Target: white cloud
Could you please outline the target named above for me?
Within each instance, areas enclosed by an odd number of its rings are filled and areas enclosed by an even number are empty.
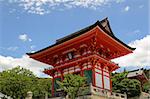
[[[114,2],[115,3],[121,3],[125,1],[126,0],[9,0],[9,3],[16,3],[26,11],[26,12],[31,13],[42,15],[48,13],[49,13],[53,10],[62,9],[66,9],[67,7],[67,9],[80,7],[85,8],[96,9],[105,5],[109,5],[109,4]]]
[[[30,42],[33,40],[30,38],[27,40]]]
[[[125,1],[126,0],[116,0],[116,3],[121,3]]]
[[[139,40],[136,40],[128,44],[130,46],[136,48],[135,52],[134,50],[133,53],[127,55],[120,58],[114,59],[113,61],[120,64],[118,65],[122,67],[125,66],[138,66],[142,67],[146,66],[150,66],[150,35],[147,35],[147,36]]]
[[[16,46],[14,47],[8,47],[7,50],[11,51],[15,51],[19,48]]]
[[[49,66],[49,65],[39,62],[36,61],[30,58],[26,55],[24,55],[20,58],[16,58],[8,56],[7,57],[0,55],[0,71],[1,71],[13,68],[13,67],[20,66],[24,68],[31,69],[29,70],[33,71],[33,73],[39,77],[41,77],[41,75],[46,77],[46,75],[43,75],[45,74],[41,72],[45,69],[43,68],[48,68]]]
[[[32,50],[34,50],[36,46],[35,45],[31,45],[30,48]]]
[[[125,13],[126,12],[130,10],[130,6],[126,6],[124,9]]]
[[[20,34],[18,38],[23,41],[25,41],[23,42],[27,41],[31,42],[32,40],[33,39],[29,38],[27,34],[21,34],[21,36]]]

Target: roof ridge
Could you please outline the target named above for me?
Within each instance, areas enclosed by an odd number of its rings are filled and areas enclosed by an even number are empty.
[[[31,55],[39,52],[47,49],[62,43],[69,40],[81,35],[92,29],[97,26],[99,26],[107,35],[108,33],[108,37],[109,36],[116,40],[128,48],[132,50],[135,50],[135,48],[133,48],[127,45],[120,40],[116,37],[115,36],[112,31],[109,23],[108,17],[104,18],[104,19],[100,21],[98,20],[93,24],[86,27],[80,30],[69,35],[56,40],[56,41],[57,42],[52,45],[42,49],[33,53],[26,53],[27,55]],[[107,21],[107,29],[105,26],[104,28],[102,24],[105,22]],[[107,30],[108,29],[110,30]]]
[[[101,20],[98,20],[93,24],[86,27],[77,31],[77,32],[72,33],[66,36],[56,40],[56,43],[58,43],[62,42],[69,37],[70,37],[77,34],[78,36],[78,33],[88,30],[89,30],[97,26],[97,25],[103,29],[103,31],[110,35],[114,36],[114,35],[111,29],[109,24],[108,17],[104,18],[104,19],[100,21]],[[104,22],[108,22],[105,24],[107,24],[110,31],[109,33],[109,31],[105,29],[106,28],[102,26],[103,21]]]

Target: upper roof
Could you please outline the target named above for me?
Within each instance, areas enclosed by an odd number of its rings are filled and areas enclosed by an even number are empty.
[[[98,26],[106,33],[114,39],[123,45],[131,50],[135,50],[135,48],[133,48],[124,43],[116,37],[115,36],[111,29],[108,19],[109,18],[106,18],[100,21],[99,20],[95,23],[87,27],[76,32],[62,38],[56,40],[56,43],[52,45],[40,50],[33,53],[25,53],[28,55],[32,55],[40,52],[55,46],[62,43],[74,38],[83,34],[86,33],[86,32],[91,30],[97,26]]]
[[[69,40],[82,34],[92,29],[97,26],[99,26],[103,31],[112,36],[114,36],[114,35],[110,27],[109,22],[107,19],[109,18],[106,18],[101,21],[98,20],[97,22],[87,27],[76,32],[64,37],[57,40],[56,39],[56,43],[61,43],[65,41]]]

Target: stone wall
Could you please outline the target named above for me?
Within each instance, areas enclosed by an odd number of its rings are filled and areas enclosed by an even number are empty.
[[[141,92],[140,96],[129,98],[130,99],[150,99],[150,94],[143,92]]]

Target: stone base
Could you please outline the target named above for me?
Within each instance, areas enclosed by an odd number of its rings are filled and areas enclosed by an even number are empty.
[[[75,99],[127,99],[127,95],[125,94],[123,94],[111,92],[109,90],[105,90],[95,87],[91,85],[88,87],[88,92],[83,95],[84,94],[78,95],[80,96]],[[69,98],[59,97],[53,97],[51,98],[49,99],[67,99]]]
[[[94,95],[87,95],[83,96],[80,96],[75,99],[126,99],[128,98],[117,97],[119,96],[113,97],[104,96]],[[68,99],[70,98],[57,97],[53,98],[48,98],[51,99]]]

